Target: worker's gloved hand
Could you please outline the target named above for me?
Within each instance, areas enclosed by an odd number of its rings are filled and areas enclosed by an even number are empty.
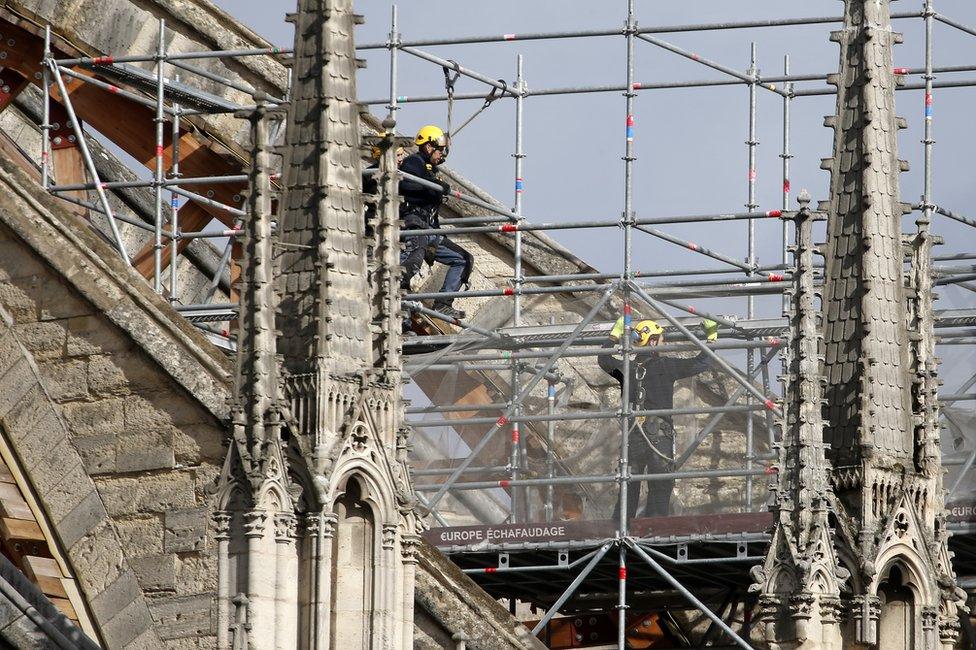
[[[436,252],[437,248],[436,244],[431,244],[433,245],[429,245],[425,248],[424,259],[425,263],[429,266],[433,266],[436,260]]]
[[[442,194],[447,195],[451,193],[451,187],[447,182],[440,179],[435,180],[435,182],[440,185]]]
[[[625,329],[625,324],[624,317],[620,317],[615,323],[610,333],[610,338],[614,340],[619,340],[623,336]]]
[[[702,319],[701,324],[706,340],[710,342],[715,342],[718,338],[718,323],[709,319]]]

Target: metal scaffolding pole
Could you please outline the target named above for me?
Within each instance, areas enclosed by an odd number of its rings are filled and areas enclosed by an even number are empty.
[[[675,461],[675,469],[680,469],[684,464],[694,453],[701,444],[721,421],[728,412],[721,412],[714,415],[709,421],[695,437],[695,438]],[[725,406],[731,406],[745,394],[745,387],[739,386],[735,392],[726,400]],[[760,361],[759,368],[768,369],[768,364],[776,354],[779,348],[774,348],[767,353]],[[749,381],[754,379],[758,370],[754,367],[748,376]]]
[[[447,39],[441,38],[407,41],[403,45],[423,47],[431,46],[477,44],[523,41],[618,36],[627,33],[619,28],[606,28],[608,29],[541,32],[495,34]],[[715,22],[711,23],[680,24],[635,28],[634,34],[655,34],[706,31],[713,31],[838,23],[843,22],[843,16],[814,16],[764,20]],[[271,50],[244,50],[230,51],[224,56],[241,56],[273,53]],[[891,20],[922,17],[922,12],[896,12],[891,14]],[[386,43],[377,42],[358,45],[356,51],[383,49],[387,47]],[[275,49],[274,53],[289,53],[291,50]],[[194,55],[184,55],[192,59]]]
[[[576,591],[585,579],[599,563],[614,544],[605,542],[581,572],[576,577],[562,594],[557,599],[542,618],[532,630],[532,635],[537,636],[546,626],[552,618]]]
[[[645,301],[648,305],[660,313],[690,341],[737,381],[742,385],[768,409],[772,411],[778,417],[782,417],[782,414],[771,399],[762,393],[730,365],[693,334],[690,330],[667,311],[660,302],[650,296],[640,287],[631,283],[631,285],[640,298]]]
[[[782,160],[782,202],[781,209],[784,213],[790,209],[791,184],[790,175],[790,162],[793,157],[791,153],[791,108],[794,87],[792,83],[787,83],[786,92],[783,97],[783,131],[782,152],[780,156]],[[788,264],[789,226],[787,220],[782,220],[782,236],[781,263],[784,267]],[[784,76],[790,76],[790,57],[787,53],[784,57]],[[784,313],[789,309],[789,299],[784,295],[782,306]]]
[[[748,130],[747,148],[748,154],[748,190],[747,211],[752,212],[756,205],[756,187],[757,179],[756,156],[758,143],[757,136],[757,81],[759,72],[757,65],[757,47],[754,41],[751,46],[749,75],[750,79],[749,91]],[[757,266],[756,253],[756,227],[755,220],[749,219],[747,234],[747,264],[751,270]],[[752,469],[754,450],[754,423],[751,417],[746,421],[746,461],[747,469]],[[755,360],[753,350],[746,350],[746,377],[752,377]],[[751,510],[753,486],[751,477],[747,478],[746,493],[747,508]],[[751,320],[755,315],[755,300],[751,294],[747,299],[747,318]],[[747,403],[751,403],[752,395],[746,395]],[[754,273],[750,270],[747,274],[751,276]],[[768,387],[764,385],[764,391],[768,391]]]
[[[524,99],[522,92],[524,88],[523,69],[523,58],[519,53],[516,63],[515,142],[513,157],[515,162],[514,170],[515,180],[513,213],[518,224],[522,219],[523,167],[523,121]],[[514,238],[513,317],[513,326],[517,328],[522,326],[522,295],[521,291],[523,279],[522,254],[522,233],[517,231]],[[527,451],[520,435],[520,423],[516,420],[511,423],[511,476],[513,480],[518,480],[521,465],[527,466]],[[511,496],[512,510],[512,520],[517,522],[519,502],[527,508],[524,517],[528,520],[528,500],[526,491],[512,490]],[[513,401],[520,391],[519,386],[520,376],[518,362],[513,359],[511,365],[510,394]],[[517,418],[522,412],[522,404],[513,402],[513,415]]]
[[[521,479],[516,482],[505,479],[499,480],[456,483],[450,486],[452,491],[477,490],[520,487],[536,487],[556,485],[615,484],[619,478],[612,474],[606,475],[559,476],[552,478]],[[634,474],[628,479],[628,483],[649,482],[658,482],[689,479],[744,478],[759,476],[767,473],[767,469],[751,469],[730,468],[715,470],[691,470],[680,472],[667,472],[644,474]],[[415,486],[416,491],[428,492],[441,489],[444,484],[419,484]]]
[[[559,222],[527,222],[480,226],[464,226],[450,229],[451,234],[473,234],[526,232],[602,228],[620,228],[621,220],[579,220]],[[640,218],[634,217],[632,225],[653,235],[642,227],[650,225],[705,222],[749,220],[767,218],[779,218],[783,214],[779,209],[755,213],[733,213],[709,215],[691,215],[657,218]],[[486,206],[495,213],[506,216],[510,221],[514,218],[512,213],[460,192],[452,192],[449,196],[474,205]],[[442,229],[412,229],[402,234],[404,238],[415,237],[443,233]],[[440,186],[420,178],[401,171],[400,175],[427,187],[440,190]],[[685,240],[677,240],[677,244]]]
[[[619,515],[618,535],[626,536],[629,530],[628,511],[628,480],[630,476],[629,457],[629,437],[631,417],[630,386],[631,349],[633,332],[630,278],[632,267],[632,238],[635,215],[633,207],[633,169],[636,156],[634,147],[635,131],[635,118],[634,113],[636,93],[634,89],[635,65],[635,40],[637,28],[635,0],[627,0],[627,14],[625,28],[626,45],[625,136],[624,165],[624,208],[622,218],[624,241],[622,286],[624,330],[621,340],[621,370],[620,447],[618,499]],[[626,580],[626,550],[621,543],[618,549],[618,649],[623,650],[626,646],[626,619],[627,603]]]
[[[156,69],[155,126],[155,156],[154,181],[154,225],[153,254],[153,288],[157,294],[162,293],[162,270],[161,266],[163,245],[162,239],[163,219],[163,188],[162,183],[164,179],[164,129],[165,125],[164,102],[165,89],[164,62],[166,52],[165,41],[165,19],[160,19],[158,25],[158,46],[155,64]]]
[[[555,477],[555,420],[553,417],[547,424],[546,472],[547,478],[552,479]],[[552,523],[554,514],[554,490],[552,485],[546,486],[545,499],[545,517],[547,523]],[[547,414],[552,417],[555,413],[555,404],[556,390],[555,383],[550,380],[548,385],[547,394]]]
[[[53,75],[70,122],[78,142],[78,146],[83,158],[87,170],[93,181],[94,187],[107,220],[118,251],[127,266],[132,266],[120,233],[104,187],[101,182],[86,141],[85,135],[56,62],[51,58],[45,62]]]
[[[754,87],[758,84],[763,88],[781,95],[785,96],[785,92],[771,83],[760,83],[757,71],[752,71],[744,73],[728,67],[701,56],[697,53],[691,52],[658,38],[641,33],[638,38],[666,50],[706,66],[727,74]]]
[[[609,287],[601,298],[594,305],[590,311],[576,327],[573,332],[561,346],[557,348],[521,391],[515,402],[521,402],[546,375],[560,358],[562,353],[605,305],[618,285],[614,284]],[[487,445],[498,431],[508,423],[508,418],[513,414],[510,406],[506,411],[484,435],[445,483],[429,501],[430,508],[434,508],[450,487],[460,476]]]
[[[179,289],[178,283],[179,227],[179,203],[177,191],[178,186],[170,186],[170,262],[169,267],[170,271],[169,298],[172,305],[178,303]],[[180,174],[180,108],[179,103],[174,103],[174,112],[171,135],[171,179],[179,180]],[[175,81],[179,83],[179,75],[175,75]]]
[[[736,633],[719,617],[669,573],[641,547],[628,537],[624,542],[667,582],[676,589],[690,602],[713,622],[717,626],[733,639],[738,646],[747,650],[753,650],[751,646]]]
[[[503,96],[506,94],[513,94],[507,83],[493,79],[487,76],[462,66],[455,61],[446,60],[424,51],[408,46],[401,44],[398,49],[402,51],[445,68],[452,70],[459,74],[483,83],[500,91]]]
[[[41,133],[41,164],[42,186],[46,191],[50,185],[51,155],[50,132],[52,127],[50,123],[50,109],[51,103],[50,88],[51,82],[49,65],[44,64],[42,68],[42,83],[43,99]],[[44,45],[43,60],[46,62],[51,59],[51,27],[46,25],[44,35]]]
[[[398,29],[398,7],[395,3],[391,9],[391,25],[387,47],[389,50],[389,101],[387,118],[395,122],[397,111],[399,110],[397,94],[398,70],[398,51],[400,43],[400,35]]]

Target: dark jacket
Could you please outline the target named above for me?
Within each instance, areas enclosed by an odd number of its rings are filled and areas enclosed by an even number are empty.
[[[630,391],[631,409],[638,410],[672,409],[674,405],[674,383],[679,380],[697,375],[710,367],[710,358],[702,351],[697,357],[687,358],[679,358],[663,356],[655,353],[636,356],[632,361],[630,367],[631,376]],[[599,367],[623,385],[622,360],[615,358],[608,352],[598,356]]]
[[[438,211],[443,199],[443,191],[436,189],[430,188],[408,178],[403,178],[399,184],[399,191],[401,198],[400,215],[407,221],[406,226],[412,228],[439,227]],[[431,165],[418,153],[413,153],[405,158],[400,167],[401,171],[434,183],[439,183],[437,176],[437,169]],[[417,223],[418,219],[422,222]]]

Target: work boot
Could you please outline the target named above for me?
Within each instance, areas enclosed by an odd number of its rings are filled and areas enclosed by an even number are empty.
[[[449,318],[457,320],[463,319],[465,316],[465,311],[455,308],[451,303],[435,302],[432,307],[432,309]]]

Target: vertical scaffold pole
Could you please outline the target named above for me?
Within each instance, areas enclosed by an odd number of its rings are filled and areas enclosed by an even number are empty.
[[[790,168],[792,156],[791,151],[791,106],[793,95],[794,84],[790,82],[785,85],[785,93],[783,97],[783,135],[782,152],[780,156],[782,160],[783,192],[781,209],[785,211],[789,210],[791,191]],[[784,266],[788,263],[789,230],[787,221],[783,219],[782,230],[782,239],[781,262]],[[790,55],[784,55],[784,76],[790,76]],[[786,311],[789,307],[789,300],[784,294],[783,301],[783,310]]]
[[[547,397],[547,414],[551,417],[547,424],[547,452],[546,456],[547,470],[547,478],[551,481],[555,476],[555,460],[554,456],[555,432],[555,419],[552,417],[555,413],[555,402],[556,390],[554,382],[550,379],[548,384]],[[554,485],[550,482],[546,487],[545,510],[546,523],[552,523],[554,514]]]
[[[400,38],[398,31],[398,7],[394,4],[391,10],[391,27],[389,38],[388,47],[390,51],[390,102],[388,106],[388,118],[395,121],[398,108],[397,85],[398,63],[398,49]]]
[[[49,187],[50,153],[50,100],[50,71],[46,62],[51,58],[51,29],[49,24],[45,27],[44,48],[44,59],[45,63],[42,67],[43,101],[43,117],[41,127],[42,131],[41,158],[42,186],[45,190]]]
[[[515,148],[513,156],[515,163],[515,191],[513,212],[517,221],[521,222],[523,185],[523,106],[524,102],[523,91],[523,55],[517,54],[517,61],[515,112]],[[518,328],[522,323],[522,301],[521,292],[523,280],[522,273],[522,231],[516,231],[514,239],[514,302],[513,325]],[[524,444],[521,439],[519,422],[513,422],[511,432],[511,477],[517,481],[520,467],[524,464]],[[522,500],[526,511],[521,514],[528,519],[528,502],[526,490],[513,487],[511,493],[513,522],[516,518],[519,500]],[[513,398],[519,393],[519,379],[518,360],[512,359],[511,394]],[[513,411],[516,416],[521,414],[521,405],[515,402]]]
[[[934,140],[933,135],[933,41],[933,23],[934,15],[933,0],[926,0],[924,8],[925,34],[925,82],[924,115],[925,119],[924,130],[924,164],[923,209],[924,229],[927,230],[931,220],[933,206],[932,201],[932,160]]]
[[[523,58],[520,53],[517,57],[517,67],[515,107],[515,152],[512,156],[515,160],[515,183],[514,216],[520,223],[522,218],[524,183],[523,172],[523,161],[525,157],[523,146],[523,117],[525,84],[523,74]],[[516,326],[521,324],[522,301],[521,290],[524,281],[522,263],[522,231],[518,229],[515,233],[515,268],[514,317]]]
[[[618,648],[624,649],[626,644],[627,587],[626,578],[626,545],[622,542],[629,532],[628,512],[629,446],[629,436],[631,417],[630,390],[630,373],[632,338],[632,311],[629,282],[632,274],[632,234],[634,222],[633,199],[633,177],[635,124],[634,109],[636,93],[634,89],[635,73],[635,42],[637,27],[635,12],[635,0],[628,0],[626,31],[626,81],[625,100],[626,104],[624,169],[625,173],[623,225],[624,233],[623,295],[624,331],[621,341],[622,354],[621,411],[620,425],[621,437],[619,468],[619,532],[621,539],[619,546],[618,569]]]
[[[163,200],[164,162],[163,158],[164,150],[164,101],[165,85],[164,70],[165,48],[165,19],[159,19],[159,25],[158,46],[156,58],[156,84],[157,88],[155,125],[156,129],[156,140],[154,182],[155,195],[154,220],[154,261],[153,284],[156,293],[162,293],[162,256]],[[176,260],[171,260],[174,265]]]
[[[748,73],[751,80],[749,84],[749,105],[748,128],[748,201],[746,205],[748,211],[753,212],[757,209],[756,192],[757,172],[756,168],[757,132],[757,84],[758,76],[756,43],[752,42],[751,47],[750,67]],[[756,225],[754,219],[748,219],[747,263],[753,270],[756,266]],[[752,470],[754,455],[754,421],[751,415],[746,420],[746,468]],[[752,505],[753,480],[750,475],[746,477],[746,494],[747,508],[751,509]],[[754,296],[750,295],[747,299],[747,319],[753,319],[755,310]],[[747,376],[751,375],[755,363],[754,352],[750,350],[747,353]],[[750,270],[747,275],[751,276],[755,273]],[[752,403],[750,396],[747,401]]]
[[[179,247],[179,200],[176,192],[177,186],[172,186],[170,196],[171,221],[170,226],[170,268],[169,299],[172,304],[176,304],[178,300],[178,279],[177,266]],[[180,154],[179,150],[180,132],[180,122],[181,108],[179,104],[174,104],[171,137],[171,150],[172,155],[171,174],[174,181],[180,177]],[[179,83],[179,75],[174,75],[174,81]]]

